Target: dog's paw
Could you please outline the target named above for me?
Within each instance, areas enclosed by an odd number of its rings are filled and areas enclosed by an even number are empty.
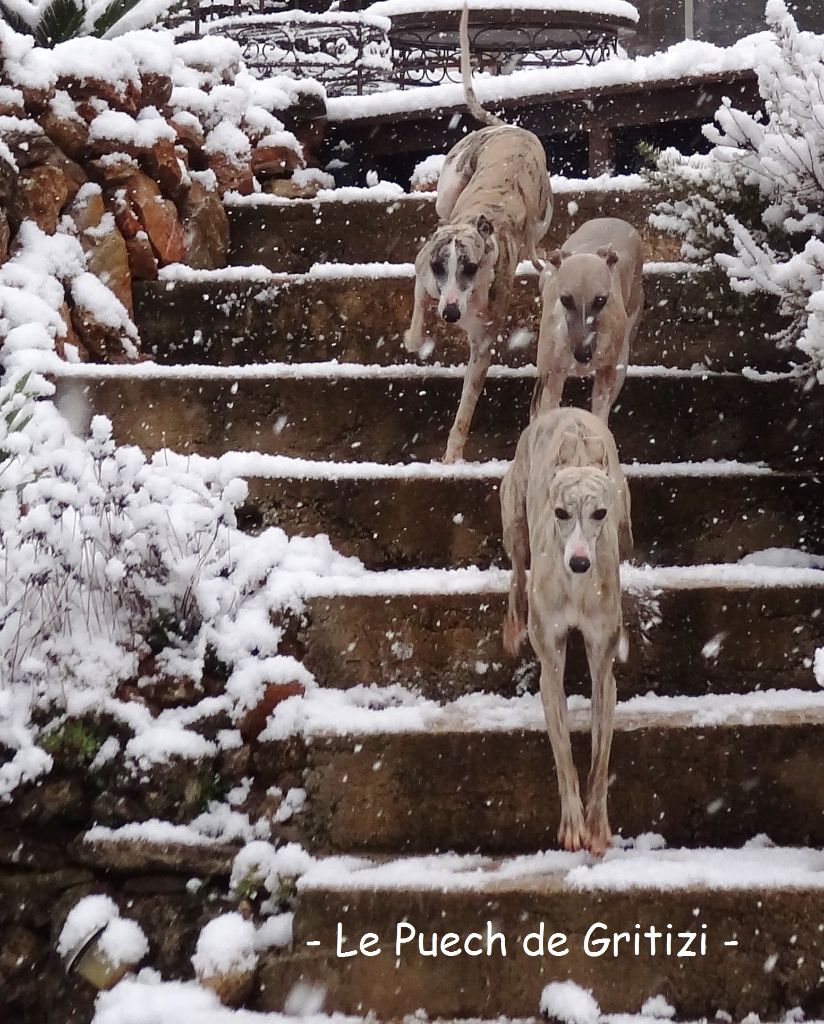
[[[526,636],[526,624],[522,621],[507,615],[504,620],[502,632],[502,637],[503,647],[506,654],[511,657],[515,657],[518,655]]]
[[[413,334],[409,329],[405,331],[403,341],[405,349],[411,353],[418,353],[421,349],[424,343],[424,339],[421,335]]]
[[[558,832],[558,843],[563,850],[570,852],[577,852],[582,850],[589,849],[590,838],[585,824],[582,806],[579,801],[577,806],[573,810],[562,811],[561,822]]]
[[[442,463],[446,465],[454,464],[463,460],[463,447],[457,448],[448,447],[447,450],[442,458]]]
[[[612,841],[612,834],[606,813],[600,813],[587,816],[586,829],[588,837],[586,847],[594,857],[601,858],[610,846]]]

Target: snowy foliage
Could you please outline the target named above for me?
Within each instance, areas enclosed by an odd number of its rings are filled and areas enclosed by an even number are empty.
[[[96,418],[88,441],[58,436],[48,405],[35,409],[24,430],[5,437],[10,454],[0,465],[0,522],[3,538],[2,600],[0,604],[0,661],[3,677],[8,683],[29,682],[36,690],[45,676],[78,681],[104,665],[90,665],[91,649],[119,674],[136,668],[131,656],[159,629],[171,641],[190,641],[216,610],[213,580],[228,570],[229,528],[234,525],[234,506],[245,494],[245,485],[235,481],[219,493],[200,484],[197,479],[163,472],[162,467],[149,467],[139,449],[116,447],[108,420]],[[20,396],[19,382],[6,386],[16,404]]]
[[[277,653],[283,632],[272,613],[298,604],[307,579],[319,574],[358,571],[361,563],[335,555],[326,537],[290,539],[274,527],[255,537],[242,534],[235,525],[235,508],[246,497],[246,484],[236,478],[207,480],[187,465],[187,460],[162,453],[148,460],[138,448],[115,445],[107,419],[94,418],[90,438],[77,438],[49,400],[36,400],[50,389],[40,377],[9,374],[0,391],[0,679],[0,744],[15,754],[0,771],[0,797],[50,768],[51,758],[35,744],[32,714],[109,713],[135,734],[124,749],[127,760],[141,767],[173,757],[200,757],[214,752],[214,745],[196,733],[198,713],[169,710],[154,715],[140,703],[125,703],[117,698],[118,683],[178,677],[191,680],[197,692],[209,661],[221,665],[226,678],[223,697],[203,697],[203,705],[237,719],[258,703],[268,683],[296,681],[312,687],[314,678],[295,659]]]
[[[653,224],[681,236],[685,259],[712,260],[725,272],[734,290],[746,296],[756,292],[775,296],[788,323],[777,339],[782,347],[795,345],[810,358],[808,369],[824,384],[824,37],[799,31],[783,0],[768,0],[765,16],[777,43],[771,55],[766,50],[756,69],[764,109],[753,116],[735,108],[729,100],[716,112],[716,124],[704,129],[714,148],[708,156],[684,157],[672,149],[661,154],[654,178],[671,192],[687,197],[662,204]]]
[[[78,37],[93,36],[116,36],[128,31],[145,27],[154,23],[169,10],[176,0],[0,0],[0,17],[17,31],[30,36],[41,46],[49,46]]]

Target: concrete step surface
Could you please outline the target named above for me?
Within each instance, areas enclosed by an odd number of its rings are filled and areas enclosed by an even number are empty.
[[[261,1006],[280,1010],[283,994],[299,981],[322,986],[326,1008],[396,1019],[425,1007],[428,1018],[535,1016],[543,986],[553,981],[572,980],[592,991],[603,1013],[639,1013],[646,1000],[663,995],[681,1020],[713,1019],[719,1007],[739,1021],[752,1012],[764,1019],[780,1019],[788,1008],[803,1005],[813,1017],[819,1005],[821,927],[824,916],[821,855],[818,851],[751,848],[740,850],[647,850],[616,852],[602,865],[587,864],[581,855],[548,854],[497,861],[449,856],[390,860],[372,868],[321,861],[301,880],[292,954],[266,958],[261,975]],[[336,951],[351,952],[366,933],[374,933],[379,955],[342,957]],[[463,952],[466,938],[481,932],[482,946],[471,938],[468,949],[483,949],[480,957]],[[421,955],[417,936],[424,934],[423,949],[430,949],[434,932],[436,956]],[[504,936],[505,956],[499,939],[486,945],[487,934]],[[442,946],[447,933],[459,935],[457,944]],[[668,947],[663,935],[679,935],[681,941]],[[700,953],[694,957],[677,955],[686,948]],[[542,955],[526,955],[537,951],[543,925]]]
[[[459,402],[462,368],[348,367],[328,363],[239,367],[62,366],[57,370],[58,400],[82,429],[94,412],[110,416],[118,442],[137,444],[150,452],[165,447],[182,452],[216,456],[231,451],[249,451],[345,461],[364,459],[380,462],[440,459]],[[824,400],[817,392],[804,393],[794,379],[632,367],[610,420],[624,462],[702,461],[708,459],[760,461],[781,469],[818,469],[824,458],[819,439]],[[530,368],[493,367],[479,402],[465,454],[468,460],[511,459],[521,429],[526,425],[534,378]],[[567,395],[578,404],[587,404],[586,383],[572,381]]]
[[[365,265],[317,265],[305,276],[268,275],[259,271],[193,272],[167,280],[143,283],[136,290],[135,317],[146,353],[161,364],[245,365],[257,362],[309,362],[336,359],[342,362],[389,365],[419,361],[403,347],[403,334],[411,322],[414,266],[369,263]],[[779,351],[770,336],[780,326],[774,301],[749,297],[745,303],[705,274],[665,271],[670,265],[648,264],[645,278],[646,312],[631,357],[633,363],[670,365],[687,369],[698,362],[712,369],[736,371],[747,365],[777,371],[788,367],[791,355]],[[506,331],[496,353],[497,362],[518,366],[534,362],[540,317],[538,278],[531,269],[517,278]],[[432,317],[429,326],[434,346],[431,358],[445,364],[465,363],[467,350],[464,333]]]
[[[416,477],[414,466],[383,467],[376,463],[348,464],[294,460],[280,460],[278,465],[261,458],[260,470],[281,474],[253,476],[242,520],[247,530],[275,524],[291,534],[327,533],[341,553],[358,556],[370,569],[508,565],[502,543],[499,486],[505,467],[499,463],[490,464],[487,475],[451,473],[450,468],[424,464]],[[824,485],[817,476],[772,473],[740,464],[698,464],[692,470],[689,464],[629,466],[635,548],[632,559],[638,563],[687,565],[708,562],[732,562],[769,547],[803,548],[815,552],[824,552]],[[255,467],[252,459],[237,458],[237,466]]]
[[[413,261],[420,247],[437,224],[433,194],[379,196],[371,190],[355,188],[328,193],[328,198],[302,201],[284,201],[269,197],[250,197],[234,201],[228,210],[231,233],[229,261],[232,265],[262,264],[273,270],[299,272],[307,270],[315,262],[386,260],[392,262]],[[679,247],[674,240],[663,238],[649,226],[648,217],[664,195],[638,186],[632,187],[589,187],[584,183],[556,180],[555,206],[552,221],[541,247],[547,251],[558,247],[565,238],[591,217],[616,216],[629,221],[643,234],[650,258],[675,259]]]
[[[811,663],[821,639],[821,616],[824,605],[824,572],[719,566],[647,571],[624,567],[624,618],[630,644],[628,661],[616,667],[619,696],[729,693],[774,688],[817,689]],[[341,579],[341,592],[311,596],[305,602],[295,643],[303,660],[323,686],[344,688],[364,684],[404,684],[440,700],[478,691],[512,695],[537,685],[537,668],[527,643],[518,659],[507,658],[501,645],[501,625],[506,606],[507,573],[493,570],[486,573],[458,572],[385,572],[352,579],[350,593]],[[568,693],[589,693],[589,677],[582,651],[573,643],[566,673]]]
[[[380,712],[362,701],[339,701],[315,712],[313,702],[303,711],[302,730],[308,737],[306,788],[309,802],[300,824],[313,848],[329,853],[436,853],[442,851],[496,855],[529,853],[554,847],[559,820],[559,800],[553,760],[539,695],[503,701],[480,696],[433,708],[396,702]],[[777,844],[824,845],[824,768],[824,695],[793,691],[695,698],[639,698],[618,704],[610,764],[609,812],[612,830],[623,838],[653,831],[675,846],[741,845],[763,831]],[[589,709],[579,700],[572,700],[569,717],[574,756],[584,790],[589,766]]]

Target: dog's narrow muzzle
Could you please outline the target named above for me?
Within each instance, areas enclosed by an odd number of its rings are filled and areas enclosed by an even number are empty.
[[[581,556],[572,556],[569,560],[569,567],[572,572],[577,573],[583,573],[589,570],[591,563],[587,557]]]
[[[592,361],[594,350],[592,346],[586,346],[574,349],[574,357],[577,362],[581,364],[586,364]]]
[[[460,319],[461,315],[459,306],[456,304],[448,304],[444,306],[442,315],[444,320],[450,323],[455,323]]]

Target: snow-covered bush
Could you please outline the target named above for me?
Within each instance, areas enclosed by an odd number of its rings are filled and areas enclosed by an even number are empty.
[[[824,36],[799,31],[783,0],[767,0],[766,17],[776,45],[756,67],[763,110],[753,115],[735,108],[728,99],[716,114],[716,123],[703,129],[715,148],[706,156],[685,157],[671,149],[661,153],[653,179],[672,193],[686,197],[662,204],[652,223],[681,237],[685,259],[713,262],[725,272],[734,290],[746,296],[755,292],[776,296],[788,326],[775,339],[782,348],[795,345],[811,358],[806,369],[824,384]]]
[[[274,526],[257,535],[245,535],[236,527],[235,510],[246,494],[246,483],[222,472],[218,462],[162,452],[148,459],[137,447],[115,445],[108,420],[96,416],[89,438],[76,436],[47,396],[52,387],[34,372],[22,377],[10,369],[0,388],[0,749],[6,759],[0,766],[0,800],[8,798],[16,787],[49,771],[53,761],[42,745],[60,714],[110,716],[131,734],[122,749],[125,762],[143,769],[173,757],[213,757],[218,746],[197,732],[199,716],[221,714],[236,722],[257,706],[269,684],[288,682],[313,687],[313,676],[293,657],[280,653],[284,612],[298,607],[306,587],[317,575],[360,573],[361,562],[336,554],[326,537],[290,538]],[[146,707],[141,695],[182,680],[196,707]],[[223,687],[218,694],[203,687],[206,676]]]
[[[14,413],[29,417],[24,430],[7,433],[3,443],[9,453],[0,464],[0,675],[8,684],[27,680],[34,685],[48,675],[65,682],[103,666],[92,666],[91,651],[120,677],[136,670],[136,657],[148,643],[160,651],[194,637],[211,611],[209,581],[228,570],[229,530],[234,524],[234,506],[245,496],[245,485],[236,480],[222,489],[208,487],[196,477],[165,472],[149,465],[138,448],[115,446],[107,419],[95,418],[90,439],[82,441],[57,433],[54,410],[46,404]],[[18,407],[26,388],[19,379],[4,386],[6,404]]]

